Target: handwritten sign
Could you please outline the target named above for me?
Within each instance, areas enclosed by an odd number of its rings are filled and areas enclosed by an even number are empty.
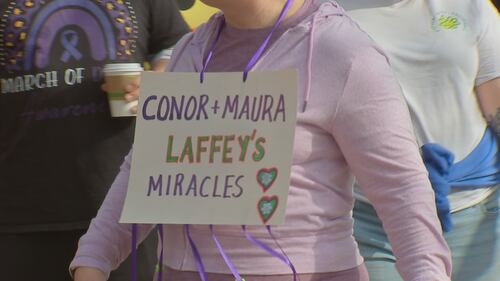
[[[268,72],[251,72],[244,83],[242,73],[207,73],[202,84],[198,73],[144,73],[141,81],[141,98],[138,111],[130,179],[121,222],[130,223],[213,224],[261,225],[283,223],[289,185],[297,102],[297,73],[293,70]]]

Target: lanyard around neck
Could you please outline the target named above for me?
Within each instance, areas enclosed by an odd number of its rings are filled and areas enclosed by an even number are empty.
[[[250,59],[243,71],[243,81],[246,82],[248,75],[248,73],[261,57],[267,46],[273,33],[284,19],[287,13],[293,2],[293,0],[287,0],[278,18],[274,24],[272,28],[260,46]],[[200,83],[203,83],[204,79],[204,74],[206,71],[208,64],[212,58],[218,41],[226,23],[223,17],[217,29],[215,38],[211,45],[206,57],[205,57],[202,70],[200,72]]]

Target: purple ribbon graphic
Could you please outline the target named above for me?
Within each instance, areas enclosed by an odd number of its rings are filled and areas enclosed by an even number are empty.
[[[76,59],[78,61],[82,59],[82,55],[76,48],[77,44],[78,46],[79,38],[77,32],[76,32],[72,30],[67,30],[62,33],[61,38],[61,43],[65,49],[65,51],[62,55],[60,60],[66,63],[70,60],[71,56],[72,57]]]

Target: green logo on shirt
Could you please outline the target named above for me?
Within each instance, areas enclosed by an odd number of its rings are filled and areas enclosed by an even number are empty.
[[[441,15],[439,19],[439,26],[443,27],[442,28],[450,30],[451,29],[457,29],[459,26],[460,24],[459,19],[453,16],[449,16]]]
[[[438,13],[434,16],[433,21],[432,27],[434,31],[453,31],[463,29],[465,29],[465,21],[460,15],[453,13],[445,12],[441,12],[439,13]]]

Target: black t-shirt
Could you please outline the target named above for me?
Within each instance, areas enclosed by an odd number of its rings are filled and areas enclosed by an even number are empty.
[[[130,117],[111,118],[106,97],[100,89],[102,82],[102,66],[108,62],[144,62],[147,57],[173,45],[189,29],[179,14],[176,0],[19,0],[13,1],[1,0],[0,5],[0,80],[1,84],[0,101],[0,232],[13,232],[59,230],[86,228],[100,205],[133,141],[134,120]]]

